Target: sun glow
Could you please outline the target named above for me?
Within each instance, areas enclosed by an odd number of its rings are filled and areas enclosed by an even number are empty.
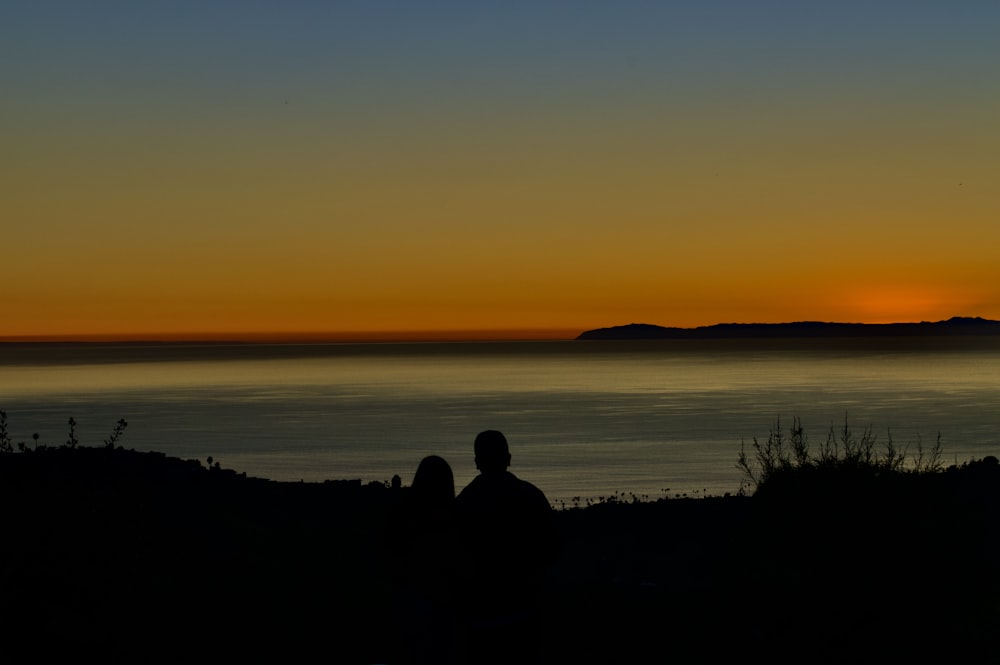
[[[970,299],[945,289],[923,286],[896,286],[894,287],[870,287],[856,293],[849,298],[849,307],[859,313],[861,323],[881,323],[935,321],[946,319],[955,316],[976,315],[976,312],[970,312],[966,309],[973,304]]]

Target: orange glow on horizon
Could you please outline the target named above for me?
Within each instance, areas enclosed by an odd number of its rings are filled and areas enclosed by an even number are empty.
[[[867,312],[867,316],[829,317],[803,316],[783,318],[756,318],[695,321],[688,323],[666,322],[648,317],[635,317],[587,326],[573,327],[482,329],[437,329],[348,331],[240,330],[203,332],[175,330],[127,332],[42,333],[0,334],[0,343],[230,343],[293,344],[471,342],[510,341],[548,341],[571,340],[588,330],[638,323],[679,328],[699,328],[718,324],[743,323],[791,323],[801,321],[820,321],[830,323],[853,323],[868,324],[934,322],[946,320],[955,316],[993,318],[974,311],[951,311],[946,303],[938,307],[928,307],[940,301],[911,291],[907,297],[897,290],[859,295],[852,311]],[[915,312],[922,312],[929,315],[911,315]]]
[[[944,320],[956,316],[977,316],[976,310],[981,308],[976,299],[968,294],[955,293],[942,287],[914,286],[900,285],[902,286],[872,286],[859,289],[848,297],[850,307],[860,314],[863,323],[884,323],[934,321]]]
[[[554,329],[449,330],[379,331],[325,332],[171,332],[60,334],[12,335],[0,336],[0,343],[112,343],[116,342],[183,343],[262,343],[287,344],[445,342],[484,341],[552,341],[573,339],[581,333],[583,329]]]

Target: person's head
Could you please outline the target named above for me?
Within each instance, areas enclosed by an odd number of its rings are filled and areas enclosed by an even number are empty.
[[[424,501],[434,503],[444,503],[455,498],[455,488],[453,474],[451,467],[441,456],[431,455],[422,459],[417,468],[411,487],[415,495]]]
[[[507,440],[501,432],[494,430],[486,430],[478,434],[474,443],[475,460],[476,466],[482,473],[492,473],[503,472],[509,467],[511,458],[509,451]]]

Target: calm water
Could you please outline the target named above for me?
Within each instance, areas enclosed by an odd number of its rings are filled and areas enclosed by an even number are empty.
[[[211,456],[226,468],[276,480],[387,479],[398,473],[408,485],[420,458],[439,453],[451,462],[460,488],[475,475],[471,445],[476,432],[491,427],[505,432],[512,446],[512,471],[540,486],[554,502],[632,492],[641,496],[722,494],[739,490],[741,475],[735,466],[741,443],[765,438],[778,417],[786,425],[799,416],[814,446],[823,442],[831,425],[842,427],[845,417],[858,433],[869,424],[884,443],[889,430],[896,445],[932,445],[940,431],[947,464],[1000,453],[1000,347],[979,342],[942,348],[913,348],[909,343],[883,340],[866,347],[780,348],[768,343],[604,342],[330,345],[0,345],[0,409],[7,412],[9,433],[15,441],[31,442],[34,431],[49,446],[66,442],[70,415],[78,422],[77,436],[83,445],[100,445],[120,417],[129,421],[124,447],[204,460]]]

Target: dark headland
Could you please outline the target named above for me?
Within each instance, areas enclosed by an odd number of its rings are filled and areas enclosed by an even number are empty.
[[[808,321],[783,323],[723,323],[692,328],[667,327],[651,324],[637,323],[585,331],[578,336],[577,340],[669,340],[798,339],[880,338],[892,337],[907,338],[1000,336],[1000,322],[979,317],[954,317],[946,320],[930,322],[873,324]]]

